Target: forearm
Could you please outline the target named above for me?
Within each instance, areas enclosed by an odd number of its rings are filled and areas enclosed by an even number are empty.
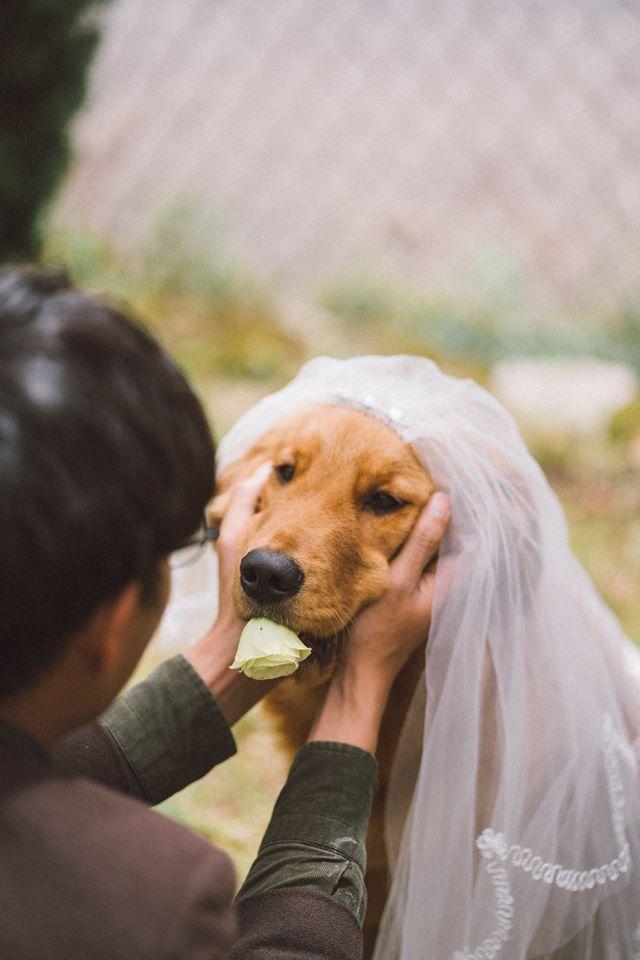
[[[257,857],[238,895],[239,902],[275,889],[305,890],[328,896],[348,909],[361,924],[366,906],[364,875],[366,864],[366,835],[377,780],[377,763],[370,753],[350,744],[315,740],[305,745],[296,755],[286,783],[279,797]]]
[[[378,672],[363,670],[339,670],[334,676],[310,734],[309,741],[332,741],[352,745],[375,755],[381,722],[391,686],[392,678]]]
[[[377,765],[374,756],[381,722],[393,676],[384,670],[371,670],[361,664],[356,668],[338,666],[307,743],[298,753],[277,803],[258,856],[238,896],[240,901],[273,889],[313,890],[340,902],[362,923],[366,906],[364,876],[366,865],[366,836],[377,779]]]
[[[53,752],[54,760],[60,768],[77,775],[86,776],[119,791],[139,798],[150,804],[157,804],[197,779],[235,752],[235,744],[226,720],[200,676],[182,656],[167,660],[145,680],[119,697],[99,721],[72,733],[57,744]]]
[[[75,731],[56,745],[52,755],[58,766],[76,775],[84,776],[155,805],[204,775],[214,766],[235,753],[235,744],[229,728],[263,696],[272,685],[251,680],[229,668],[231,648],[230,637],[235,628],[219,620],[212,629],[182,655],[166,661],[145,680],[118,698],[99,721]]]

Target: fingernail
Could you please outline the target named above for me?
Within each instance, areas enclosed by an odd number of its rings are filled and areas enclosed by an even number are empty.
[[[448,497],[445,493],[437,491],[432,496],[429,502],[429,512],[433,515],[442,518],[447,518],[450,513],[450,506]]]

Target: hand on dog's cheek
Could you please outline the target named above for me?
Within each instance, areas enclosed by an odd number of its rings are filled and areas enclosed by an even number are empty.
[[[210,630],[195,644],[184,653],[185,657],[197,671],[214,695],[229,725],[234,723],[274,687],[276,681],[255,681],[234,670],[229,669],[236,652],[240,634],[246,623],[237,615],[232,595],[232,588],[240,561],[241,547],[246,538],[246,529],[254,514],[260,493],[272,471],[271,462],[261,466],[251,477],[236,484],[231,490],[228,506],[220,527],[220,534],[216,543],[219,573],[219,609],[216,621]]]
[[[407,660],[420,644],[426,642],[434,595],[435,573],[431,563],[437,554],[449,521],[450,507],[447,496],[438,492],[431,499],[420,515],[404,546],[390,566],[388,588],[382,597],[359,614],[351,628],[350,635],[310,737],[314,740],[335,740],[353,744],[371,752],[375,752],[381,721],[392,684]]]

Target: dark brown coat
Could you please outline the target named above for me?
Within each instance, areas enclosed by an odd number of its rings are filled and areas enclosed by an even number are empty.
[[[0,730],[0,957],[4,960],[180,960],[294,960],[355,960],[361,954],[361,936],[357,923],[348,910],[325,895],[311,891],[275,890],[245,900],[237,914],[232,904],[235,882],[229,858],[198,836],[130,798],[68,771],[83,768],[82,742],[79,737],[67,753],[67,769],[22,733],[4,726]],[[110,784],[128,786],[105,734],[95,735],[91,761],[108,774]]]

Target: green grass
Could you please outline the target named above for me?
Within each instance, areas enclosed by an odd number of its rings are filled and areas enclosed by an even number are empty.
[[[495,280],[485,273],[471,295],[467,293],[454,297],[432,296],[369,272],[347,275],[329,286],[321,295],[321,305],[354,330],[383,329],[392,337],[404,337],[415,344],[419,352],[426,351],[449,362],[456,360],[486,365],[513,355],[548,357],[559,356],[594,356],[631,364],[640,372],[640,304],[629,304],[612,316],[597,318],[569,318],[558,315],[541,316],[522,306],[516,280],[506,271],[496,270]]]
[[[608,437],[592,438],[585,437],[562,441],[538,439],[531,444],[532,451],[544,468],[565,509],[573,549],[589,573],[597,588],[619,619],[625,631],[635,642],[640,644],[640,424],[636,435],[624,440],[613,440]]]

